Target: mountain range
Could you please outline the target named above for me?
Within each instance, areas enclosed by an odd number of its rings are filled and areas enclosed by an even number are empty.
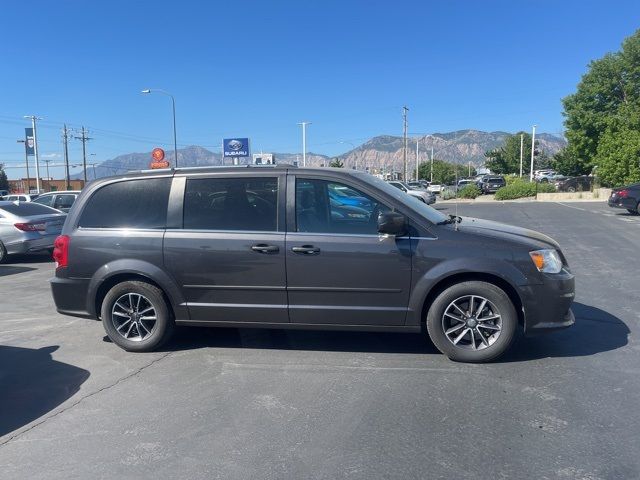
[[[430,159],[432,148],[434,158],[463,164],[470,163],[476,167],[484,164],[486,151],[500,147],[506,138],[511,134],[507,132],[487,132],[476,130],[461,130],[447,133],[436,133],[415,137],[409,137],[407,158],[410,168],[415,168],[416,156],[416,144],[419,143],[418,154],[420,163]],[[403,167],[403,138],[399,136],[381,135],[371,139],[359,146],[340,155],[333,157],[317,153],[307,152],[307,166],[328,166],[333,158],[340,159],[346,168],[355,167],[359,169],[369,168],[402,171]],[[87,175],[90,179],[148,168],[151,160],[151,152],[125,154],[106,161],[88,170]],[[221,154],[213,152],[199,146],[190,146],[178,150],[178,162],[181,167],[208,166],[219,166],[223,164]],[[562,138],[550,134],[542,133],[535,136],[540,149],[548,155],[552,155],[565,146],[567,142]],[[302,163],[301,154],[270,152],[274,154],[278,163]],[[173,151],[168,151],[165,158],[173,163]],[[246,164],[248,160],[242,159],[241,163]],[[231,164],[227,158],[224,164]],[[81,174],[73,177],[80,178]]]

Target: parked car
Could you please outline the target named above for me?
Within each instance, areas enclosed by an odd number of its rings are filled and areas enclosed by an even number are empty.
[[[429,183],[428,185],[428,181],[425,187],[424,181],[409,181],[411,182],[406,182],[406,183],[410,188],[415,189],[427,190]]]
[[[436,184],[432,183],[427,187],[427,191],[432,193],[437,194],[441,193],[443,186],[440,184]]]
[[[59,191],[57,192],[51,192],[42,194],[32,202],[48,206],[64,212],[67,214],[81,191]]]
[[[3,200],[3,197],[8,195],[9,193],[9,191],[7,190],[0,190],[0,200]]]
[[[549,181],[549,178],[557,175],[556,171],[552,169],[544,169],[540,170],[535,170],[534,173],[534,180],[539,181],[546,182],[544,181]]]
[[[608,206],[615,208],[626,208],[629,213],[636,214],[640,214],[640,183],[636,183],[621,188],[613,189],[608,201]]]
[[[556,182],[556,190],[563,192],[569,192],[590,191],[593,184],[593,177],[587,176],[578,176],[576,177],[567,177],[560,180]]]
[[[175,325],[219,326],[421,332],[429,336],[440,351],[458,361],[479,362],[492,360],[508,349],[519,327],[527,334],[567,327],[575,322],[570,308],[574,294],[574,278],[556,241],[535,231],[482,220],[443,214],[372,175],[347,169],[313,169],[279,165],[271,167],[179,169],[138,172],[97,180],[84,189],[67,218],[53,254],[57,264],[51,287],[57,310],[63,314],[100,319],[111,341],[127,351],[154,351],[169,338]],[[365,217],[334,216],[328,191],[342,185],[352,195],[369,199]]]
[[[485,194],[495,193],[499,189],[505,186],[506,184],[505,178],[502,176],[487,176],[483,178],[479,188]]]
[[[38,198],[38,195],[34,194],[9,194],[11,195],[4,196],[3,199],[4,201],[8,201],[12,202],[16,201],[25,202],[31,202],[37,198]]]
[[[30,202],[18,202],[0,201],[0,263],[5,262],[9,255],[42,251],[53,248],[54,241],[61,232],[66,214],[52,208]]]
[[[409,187],[406,183],[399,181],[389,181],[388,184],[408,194],[429,205],[435,203],[436,199],[434,194],[428,191],[421,189],[413,188]]]

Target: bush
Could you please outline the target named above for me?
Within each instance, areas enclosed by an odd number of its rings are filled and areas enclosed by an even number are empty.
[[[468,184],[458,190],[458,198],[473,199],[481,195],[480,189],[474,184]]]
[[[441,192],[440,196],[442,200],[447,200],[452,199],[456,197],[456,193],[454,189],[450,187],[444,187],[442,191]]]
[[[556,191],[555,187],[551,184],[547,183],[538,183],[519,180],[511,183],[511,184],[501,188],[496,192],[495,197],[496,200],[508,200],[536,196],[537,193],[551,193]]]

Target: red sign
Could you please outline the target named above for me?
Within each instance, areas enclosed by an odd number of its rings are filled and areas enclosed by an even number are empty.
[[[154,148],[152,152],[152,157],[154,162],[161,162],[163,161],[165,157],[165,153],[163,149],[159,148]]]

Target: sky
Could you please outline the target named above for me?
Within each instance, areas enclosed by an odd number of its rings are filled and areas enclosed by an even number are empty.
[[[92,139],[87,143],[88,163],[98,163],[124,153],[149,151],[156,146],[172,150],[173,136],[170,99],[160,94],[141,95],[142,88],[164,88],[176,99],[178,148],[196,144],[218,152],[222,137],[250,137],[252,151],[301,153],[300,121],[309,121],[307,151],[337,155],[379,134],[402,134],[402,106],[407,105],[410,135],[466,129],[519,132],[537,124],[539,131],[562,135],[562,98],[573,92],[590,61],[620,48],[621,41],[640,27],[640,1],[499,0],[382,1],[370,0],[140,1],[5,0],[0,13],[0,158],[10,178],[24,177],[24,149],[15,140],[24,138],[25,114],[43,117],[37,126],[41,160],[50,160],[50,175],[62,179],[62,153],[61,128],[65,122],[72,128],[88,127]],[[81,141],[73,139],[68,147],[71,165],[81,163]]]

